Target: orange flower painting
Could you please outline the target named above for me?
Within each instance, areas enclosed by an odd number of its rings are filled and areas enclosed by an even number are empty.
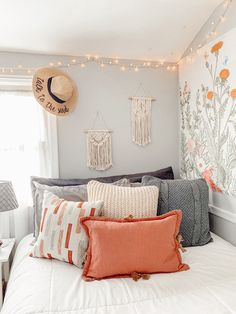
[[[181,127],[181,177],[187,179],[193,179],[203,177],[213,192],[222,192],[236,196],[236,94],[236,87],[231,87],[231,82],[236,80],[234,69],[230,66],[233,62],[228,63],[230,54],[227,50],[230,45],[224,45],[224,41],[218,41],[208,49],[212,53],[209,57],[209,51],[205,51],[205,60],[200,55],[198,65],[192,65],[191,74],[192,79],[190,84],[183,79],[184,85],[183,89],[188,91],[188,98],[182,94],[180,103],[182,120]],[[202,68],[200,62],[205,62],[205,69]],[[198,73],[198,67],[203,69]]]
[[[214,45],[213,45],[211,49],[211,53],[213,54],[217,52],[221,49],[223,45],[223,41],[220,41],[218,42]]]
[[[236,99],[236,88],[234,89],[232,89],[230,95],[233,99]]]
[[[208,91],[207,96],[208,99],[211,100],[214,98],[214,94],[213,91]]]
[[[226,80],[230,75],[230,71],[227,69],[222,69],[219,74],[219,75],[222,80]]]

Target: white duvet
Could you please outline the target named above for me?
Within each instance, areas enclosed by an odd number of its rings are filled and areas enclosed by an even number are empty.
[[[139,314],[143,313],[148,314],[156,313],[161,314],[177,313],[182,314],[211,314],[236,313],[236,248],[215,235],[214,242],[202,247],[188,248],[188,252],[183,255],[184,262],[189,264],[191,269],[189,271],[170,274],[162,274],[152,275],[149,281],[141,280],[135,283],[131,278],[121,279],[113,279],[89,282],[84,282],[81,278],[81,270],[76,267],[59,261],[33,258],[28,256],[32,235],[23,239],[17,250],[4,303],[1,314],[26,314],[35,313],[53,314],[57,313],[66,314],[91,314],[95,313],[102,314]]]

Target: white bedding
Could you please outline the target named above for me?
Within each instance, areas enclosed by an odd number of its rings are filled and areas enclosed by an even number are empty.
[[[84,282],[81,278],[81,270],[74,266],[59,261],[33,258],[28,256],[33,236],[29,235],[21,241],[16,253],[4,304],[1,314],[24,314],[35,313],[53,314],[57,313],[70,314],[78,313],[83,314],[118,314],[138,314],[142,313],[149,314],[155,313],[162,314],[176,313],[183,314],[209,314],[236,313],[236,248],[213,234],[214,242],[202,247],[189,248],[187,253],[183,255],[184,262],[188,263],[191,267],[189,271],[171,274],[162,274],[152,275],[149,281],[141,280],[135,283],[131,278],[121,279],[113,279],[89,282]]]

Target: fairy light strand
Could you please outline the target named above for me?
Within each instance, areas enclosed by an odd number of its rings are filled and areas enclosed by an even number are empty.
[[[170,72],[175,72],[178,68],[178,66],[182,61],[184,57],[183,57],[177,62],[166,62],[163,60],[156,61],[154,60],[144,60],[113,58],[100,57],[97,55],[85,55],[87,56],[68,57],[67,61],[63,62],[60,60],[53,60],[45,64],[35,67],[30,66],[26,66],[22,64],[18,64],[13,66],[0,66],[0,74],[8,75],[12,75],[23,72],[28,75],[32,75],[38,68],[44,67],[48,67],[67,68],[72,66],[76,66],[81,68],[81,69],[85,68],[88,63],[94,63],[99,65],[102,69],[108,66],[111,67],[117,67],[120,71],[124,72],[127,70],[131,70],[135,72],[138,72],[143,69],[149,69],[156,70],[161,68],[166,70]],[[217,32],[218,26],[225,22],[227,13],[232,2],[232,0],[225,0],[223,4],[223,12],[217,20],[210,23],[212,27],[210,31],[206,35],[203,41],[197,45],[197,48],[190,47],[189,55],[187,57],[187,63],[190,59],[192,62],[194,53],[198,53],[201,48],[207,43],[209,39],[214,38],[218,34]]]
[[[193,47],[190,47],[189,49],[189,53],[186,60],[188,61],[186,62],[190,62],[189,60],[193,61],[194,56],[195,52],[198,56],[199,54],[199,50],[207,44],[209,40],[215,38],[218,34],[217,30],[222,23],[225,23],[227,14],[229,10],[231,3],[232,5],[232,0],[225,0],[222,5],[223,11],[220,15],[218,19],[215,21],[211,21],[210,25],[212,26],[211,30],[205,35],[203,40],[199,43],[198,42],[197,48],[193,49]],[[186,56],[186,54],[185,53],[177,63],[179,65],[183,60]]]
[[[96,55],[94,56],[88,55],[90,56],[82,56],[72,57],[68,58],[65,62],[58,60],[51,61],[46,64],[43,64],[39,66],[35,67],[30,66],[30,67],[19,64],[15,66],[8,66],[0,67],[0,73],[6,73],[10,74],[19,72],[24,72],[27,74],[32,74],[39,68],[44,67],[48,67],[67,68],[72,66],[76,66],[81,68],[85,68],[88,63],[94,63],[98,65],[102,68],[109,66],[117,67],[119,69],[123,72],[129,69],[135,72],[139,72],[139,70],[144,69],[151,69],[156,70],[160,68],[166,69],[168,71],[176,71],[178,65],[174,62],[154,61],[124,59],[116,58],[100,57]]]

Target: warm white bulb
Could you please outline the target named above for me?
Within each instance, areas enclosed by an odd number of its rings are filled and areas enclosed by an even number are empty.
[[[72,63],[76,63],[76,59],[72,59]]]
[[[83,62],[81,65],[81,68],[85,68],[85,64]]]
[[[134,71],[137,72],[139,71],[138,67],[135,67]]]
[[[20,69],[22,68],[22,65],[20,64],[19,63],[17,67]]]
[[[220,18],[220,19],[222,23],[225,22],[226,18],[226,17],[222,15]]]
[[[62,64],[59,60],[57,63],[60,67]]]
[[[147,66],[150,66],[152,64],[149,62],[147,62]]]
[[[106,66],[105,65],[104,63],[100,63],[102,64],[100,65],[102,68]]]
[[[50,66],[54,66],[54,63],[52,62],[49,63]]]
[[[120,63],[118,62],[120,61],[116,59],[114,62],[116,64]]]
[[[126,68],[123,66],[121,68],[122,71],[125,71]]]

